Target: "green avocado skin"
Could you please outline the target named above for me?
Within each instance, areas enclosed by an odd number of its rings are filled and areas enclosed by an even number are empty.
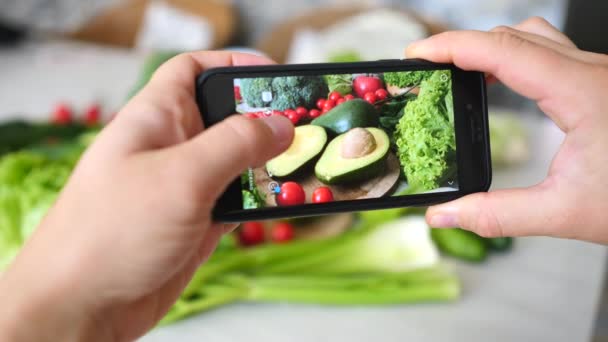
[[[387,152],[385,156],[367,165],[353,171],[339,175],[330,177],[325,177],[317,172],[316,174],[317,178],[322,182],[326,184],[331,185],[350,183],[358,182],[364,180],[372,178],[383,172],[386,166],[386,161],[388,154]]]
[[[325,114],[313,120],[311,124],[324,127],[330,133],[334,135],[338,135],[346,132],[353,128],[360,127],[377,127],[379,124],[378,114],[375,107],[366,101],[361,99],[352,99],[354,100],[347,101],[335,107]]]

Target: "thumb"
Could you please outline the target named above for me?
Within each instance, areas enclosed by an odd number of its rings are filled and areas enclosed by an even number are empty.
[[[555,214],[557,209],[555,197],[550,195],[548,189],[541,184],[529,188],[502,190],[486,193],[477,193],[466,196],[451,202],[430,207],[427,212],[426,219],[430,226],[436,228],[445,228],[458,227],[475,232],[479,235],[486,237],[519,236],[530,235],[553,235],[548,230],[556,226],[552,218],[561,217]]]
[[[287,118],[276,115],[264,118],[252,119],[239,115],[234,115],[220,123],[212,126],[191,140],[179,147],[179,151],[181,168],[186,170],[189,184],[198,192],[204,193],[207,198],[215,198],[221,194],[227,186],[247,168],[261,165],[282,152],[289,147],[293,139],[294,130],[293,125]]]

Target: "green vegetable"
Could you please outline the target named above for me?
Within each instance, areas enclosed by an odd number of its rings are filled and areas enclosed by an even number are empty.
[[[487,238],[483,240],[487,243],[486,244],[491,250],[500,252],[505,251],[506,251],[512,248],[513,242],[513,238],[509,237],[498,237],[496,238]]]
[[[404,109],[408,102],[416,98],[417,96],[413,94],[407,94],[402,97],[393,98],[386,102],[382,103],[380,108],[379,127],[386,131],[390,139],[391,147],[396,150],[396,143],[394,134],[397,124],[403,115],[404,113]]]
[[[334,91],[339,92],[343,96],[349,94],[351,94],[353,90],[352,85],[352,75],[348,74],[341,74],[339,75],[329,75],[325,76],[328,85],[328,89],[330,93]]]
[[[261,208],[265,206],[265,198],[264,194],[259,191],[255,184],[253,170],[249,169],[241,174],[242,195],[243,201],[243,209],[254,209]]]
[[[246,78],[241,80],[241,85],[240,89],[242,98],[249,106],[257,108],[264,107],[268,104],[263,101],[262,94],[264,92],[272,92],[272,78]]]
[[[389,139],[386,133],[381,129],[369,127],[364,129],[372,136],[375,143],[375,147],[369,154],[356,158],[344,158],[341,153],[347,136],[351,133],[345,133],[336,137],[328,144],[315,167],[315,176],[324,183],[329,184],[346,184],[354,182],[363,181],[377,176],[382,173],[386,166],[386,161],[389,151]]]
[[[367,102],[361,99],[352,99],[354,100],[347,101],[335,107],[325,114],[313,120],[311,124],[326,128],[331,135],[338,135],[346,132],[353,128],[358,127],[365,128],[378,126],[378,115],[374,106]]]
[[[80,155],[90,141],[90,136],[84,137],[80,139],[74,139],[73,142],[55,144],[46,146],[40,145],[28,150],[24,150],[6,155],[0,160],[0,271],[7,266],[23,244],[36,228],[48,210],[54,202],[59,192],[64,185]]]
[[[485,260],[487,253],[487,248],[483,238],[471,232],[456,228],[448,229],[443,228],[441,229],[431,229],[431,235],[437,246],[441,251],[447,254],[467,261],[478,262]]]
[[[430,78],[422,82],[420,92],[416,100],[408,102],[404,110],[404,114],[396,126],[395,136],[399,159],[409,184],[419,187],[425,190],[430,190],[441,186],[444,181],[454,175],[456,170],[456,147],[454,126],[452,122],[453,111],[447,109],[445,105],[451,101],[445,99],[452,96],[450,71],[440,71],[434,72]]]
[[[169,324],[194,314],[236,301],[271,302],[291,302],[313,304],[358,306],[359,305],[391,305],[435,301],[451,301],[457,299],[460,293],[460,285],[456,276],[439,265],[410,271],[394,273],[376,273],[345,275],[284,275],[249,275],[234,273],[220,276],[213,282],[202,287],[193,300],[180,299],[172,308],[160,324],[164,325]]]
[[[273,79],[272,83],[273,99],[270,105],[271,109],[279,110],[292,109],[301,106],[308,108],[313,108],[319,98],[327,97],[328,91],[327,85],[323,77],[317,76],[287,76],[283,77],[277,77]]]
[[[294,133],[294,138],[289,148],[282,153],[266,163],[266,169],[269,175],[273,177],[292,177],[296,174],[300,174],[305,170],[309,170],[321,154],[328,140],[326,130],[322,127],[311,125],[303,125],[295,128]]]
[[[500,167],[506,167],[519,164],[529,159],[530,153],[530,144],[526,129],[520,118],[513,114],[505,113],[498,114],[491,113],[489,119],[490,142],[492,161],[493,166]]]
[[[0,124],[0,156],[12,152],[34,145],[45,143],[52,140],[60,141],[72,139],[85,132],[88,128],[81,124],[56,125],[54,124],[34,124],[17,120]]]
[[[411,87],[415,86],[419,84],[423,81],[431,77],[434,71],[403,71],[399,72],[385,72],[383,76],[384,76],[384,80],[387,85],[392,85],[401,88]]]
[[[331,54],[328,59],[329,64],[330,63],[339,63],[358,62],[363,60],[361,56],[357,51],[353,50],[345,50],[347,51],[343,51]]]

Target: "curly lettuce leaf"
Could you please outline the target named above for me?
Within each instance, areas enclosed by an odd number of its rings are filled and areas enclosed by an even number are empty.
[[[384,72],[384,80],[387,85],[395,86],[401,88],[411,87],[420,84],[423,80],[427,79],[433,75],[433,71],[402,71],[398,72]]]
[[[399,158],[409,184],[425,190],[430,190],[441,186],[444,181],[455,173],[456,169],[455,151],[456,147],[453,120],[453,108],[449,108],[452,100],[451,79],[449,71],[435,71],[430,78],[422,82],[419,95],[416,100],[408,102],[404,110],[404,114],[396,126],[395,135]]]

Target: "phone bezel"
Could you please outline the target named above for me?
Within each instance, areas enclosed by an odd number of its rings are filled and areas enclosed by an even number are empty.
[[[314,75],[348,73],[369,73],[393,71],[436,70],[452,70],[452,79],[455,129],[456,135],[459,191],[417,194],[404,196],[391,196],[372,199],[343,201],[320,204],[307,204],[295,206],[271,207],[256,209],[243,209],[240,177],[231,183],[224,194],[217,200],[213,213],[214,220],[226,222],[235,222],[278,218],[321,215],[332,213],[410,206],[423,206],[448,201],[475,192],[487,191],[491,183],[491,168],[485,78],[483,73],[462,70],[451,64],[439,64],[417,59],[406,59],[369,62],[250,66],[213,68],[203,73],[196,79],[196,98],[199,109],[206,127],[213,125],[235,113],[233,82],[234,78],[255,77],[269,77],[299,75]]]

